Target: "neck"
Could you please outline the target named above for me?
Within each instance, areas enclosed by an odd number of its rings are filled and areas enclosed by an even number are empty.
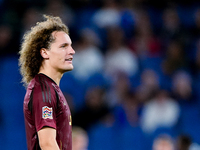
[[[42,68],[41,67],[39,73],[45,74],[46,75],[52,79],[52,81],[53,79],[55,83],[59,86],[61,78],[62,78],[63,74],[63,73],[58,72],[58,71],[46,70]]]

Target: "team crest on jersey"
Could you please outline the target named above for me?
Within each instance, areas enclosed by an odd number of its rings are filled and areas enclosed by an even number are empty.
[[[53,112],[52,108],[50,108],[46,106],[42,107],[42,118],[44,119],[48,119],[46,118],[50,119],[53,119]]]

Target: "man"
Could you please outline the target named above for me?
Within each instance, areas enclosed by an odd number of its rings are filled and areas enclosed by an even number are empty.
[[[38,22],[30,31],[25,34],[20,52],[19,65],[22,76],[22,80],[27,87],[27,90],[24,101],[24,111],[26,131],[27,142],[28,150],[72,150],[72,134],[71,115],[69,107],[66,100],[63,95],[59,87],[60,81],[64,73],[73,69],[72,60],[75,53],[71,45],[72,44],[71,40],[69,36],[68,29],[59,17],[47,16],[45,15],[46,20],[42,22]]]
[[[157,135],[159,136],[155,138],[153,142],[152,150],[175,150],[174,144],[173,140],[170,135],[166,134],[159,134],[161,135]]]
[[[73,131],[72,134],[72,150],[86,150],[88,149],[88,145],[89,141],[88,134],[83,128],[77,126],[73,126],[72,131]]]

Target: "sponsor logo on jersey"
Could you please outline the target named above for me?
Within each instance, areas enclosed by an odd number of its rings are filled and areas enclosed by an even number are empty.
[[[45,119],[53,119],[53,109],[46,106],[45,106],[43,107],[42,108],[42,118]]]

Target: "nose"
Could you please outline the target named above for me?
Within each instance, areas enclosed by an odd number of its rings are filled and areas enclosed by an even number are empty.
[[[75,50],[71,47],[71,51],[70,54],[73,55],[75,54]]]

